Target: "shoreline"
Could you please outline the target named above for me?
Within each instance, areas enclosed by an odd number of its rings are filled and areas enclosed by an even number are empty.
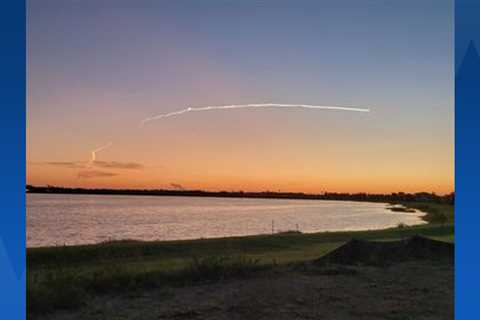
[[[454,224],[454,205],[445,205],[434,203],[412,202],[397,202],[401,205],[407,209],[413,209],[418,210],[426,214],[420,217],[429,224],[440,224],[444,225],[449,223]]]

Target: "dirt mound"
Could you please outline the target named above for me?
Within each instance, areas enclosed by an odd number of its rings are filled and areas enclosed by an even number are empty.
[[[413,260],[436,260],[453,263],[454,257],[454,245],[450,243],[442,242],[419,236],[415,236],[406,240],[394,241],[367,241],[354,239],[333,251],[315,261],[315,264],[337,264],[356,265],[360,264],[382,266],[398,262]]]

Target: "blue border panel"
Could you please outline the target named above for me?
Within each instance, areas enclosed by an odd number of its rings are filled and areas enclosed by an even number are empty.
[[[479,245],[480,211],[478,207],[478,193],[480,181],[480,59],[478,50],[480,46],[480,2],[476,0],[457,0],[455,7],[455,64],[456,68],[455,87],[455,126],[456,130],[455,153],[456,167],[455,171],[456,185],[456,233],[456,260],[455,295],[456,319],[478,319],[480,278],[479,274],[480,266]]]
[[[1,160],[3,169],[0,189],[0,319],[25,319],[26,309],[26,301],[25,234],[25,149],[26,90],[26,11],[25,0],[5,0],[0,2],[0,39],[1,43],[0,58],[0,107],[2,112],[0,130]]]

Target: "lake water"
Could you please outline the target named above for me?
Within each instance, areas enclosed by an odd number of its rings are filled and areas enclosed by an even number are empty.
[[[296,230],[307,233],[324,231],[381,229],[396,226],[400,223],[410,225],[426,223],[420,218],[424,213],[419,212],[414,213],[394,212],[386,209],[387,203],[378,203],[343,201],[264,199],[219,198],[147,196],[33,194],[27,194],[27,247],[96,243],[109,240],[131,239],[144,240],[165,240],[206,238],[264,234],[281,231]]]

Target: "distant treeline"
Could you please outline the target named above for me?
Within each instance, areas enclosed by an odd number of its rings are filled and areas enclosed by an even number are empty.
[[[446,195],[437,195],[434,193],[421,192],[415,193],[406,193],[402,192],[387,194],[349,193],[326,192],[321,194],[313,194],[290,192],[274,192],[270,191],[258,192],[228,191],[219,191],[219,192],[199,190],[189,190],[147,189],[143,190],[135,189],[100,189],[70,188],[50,186],[46,186],[42,187],[27,185],[26,188],[27,193],[43,193],[66,194],[89,194],[112,195],[137,195],[160,196],[184,196],[207,197],[255,198],[294,199],[329,200],[363,201],[378,202],[404,202],[408,201],[423,202],[430,202],[454,204],[454,193]]]

